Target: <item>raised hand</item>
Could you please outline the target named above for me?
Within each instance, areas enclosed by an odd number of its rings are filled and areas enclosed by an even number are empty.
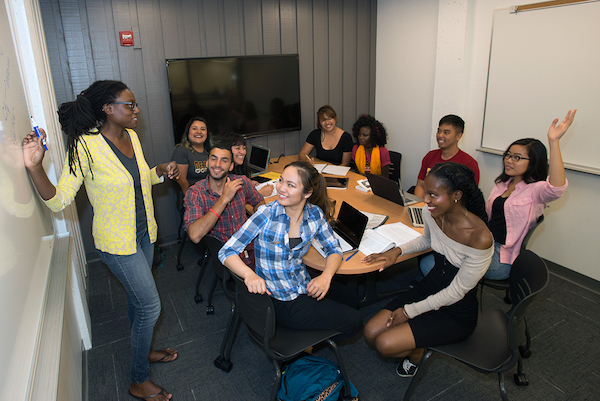
[[[548,131],[548,141],[551,142],[560,140],[574,120],[577,109],[573,110],[569,110],[566,116],[562,122],[557,125],[559,118],[554,119]]]

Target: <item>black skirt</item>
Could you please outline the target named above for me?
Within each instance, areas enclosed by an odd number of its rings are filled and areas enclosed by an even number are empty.
[[[461,341],[467,338],[476,327],[478,313],[477,286],[466,294],[464,298],[454,304],[442,307],[436,311],[431,311],[420,315],[408,321],[412,331],[417,348],[447,344]],[[405,305],[424,300],[429,296],[449,286],[459,269],[451,264],[444,255],[434,252],[435,264],[433,268],[425,278],[408,291],[402,294],[387,304],[384,309],[393,311]]]

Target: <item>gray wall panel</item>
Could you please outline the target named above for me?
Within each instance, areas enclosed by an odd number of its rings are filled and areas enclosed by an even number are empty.
[[[70,100],[97,79],[115,79],[125,81],[135,94],[141,110],[138,130],[148,164],[153,165],[168,160],[174,145],[165,62],[165,58],[173,58],[300,53],[300,67],[302,130],[257,138],[248,141],[271,147],[273,156],[298,153],[307,135],[316,126],[316,110],[324,104],[331,104],[337,111],[341,127],[349,131],[358,113],[374,113],[374,101],[376,0],[224,0],[41,0],[44,21],[58,103]],[[172,187],[167,184],[154,187],[154,196],[159,226],[159,241],[169,241],[175,239],[178,220]],[[83,192],[77,201],[88,258],[96,258],[91,237],[91,209]],[[120,47],[118,33],[122,30],[133,30],[135,47]]]

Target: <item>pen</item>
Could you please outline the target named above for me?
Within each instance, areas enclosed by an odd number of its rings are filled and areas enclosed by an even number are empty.
[[[357,249],[354,253],[347,258],[346,257],[346,261],[349,261],[352,257],[358,253],[358,251]]]
[[[34,121],[32,116],[30,116],[31,123],[36,134],[38,138],[42,136],[41,131],[40,133],[39,127],[35,125]],[[45,137],[42,141],[44,148],[47,152],[48,148],[47,147]]]
[[[312,162],[312,159],[306,154],[305,153],[306,158],[311,162]]]

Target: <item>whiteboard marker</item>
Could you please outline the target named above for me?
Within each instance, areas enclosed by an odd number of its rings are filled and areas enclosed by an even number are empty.
[[[42,136],[38,126],[36,125],[35,124],[32,116],[30,116],[32,127],[33,125],[33,130],[34,130],[38,138]],[[48,149],[47,147],[45,138],[41,140],[43,141],[42,142],[45,150],[47,151]]]

